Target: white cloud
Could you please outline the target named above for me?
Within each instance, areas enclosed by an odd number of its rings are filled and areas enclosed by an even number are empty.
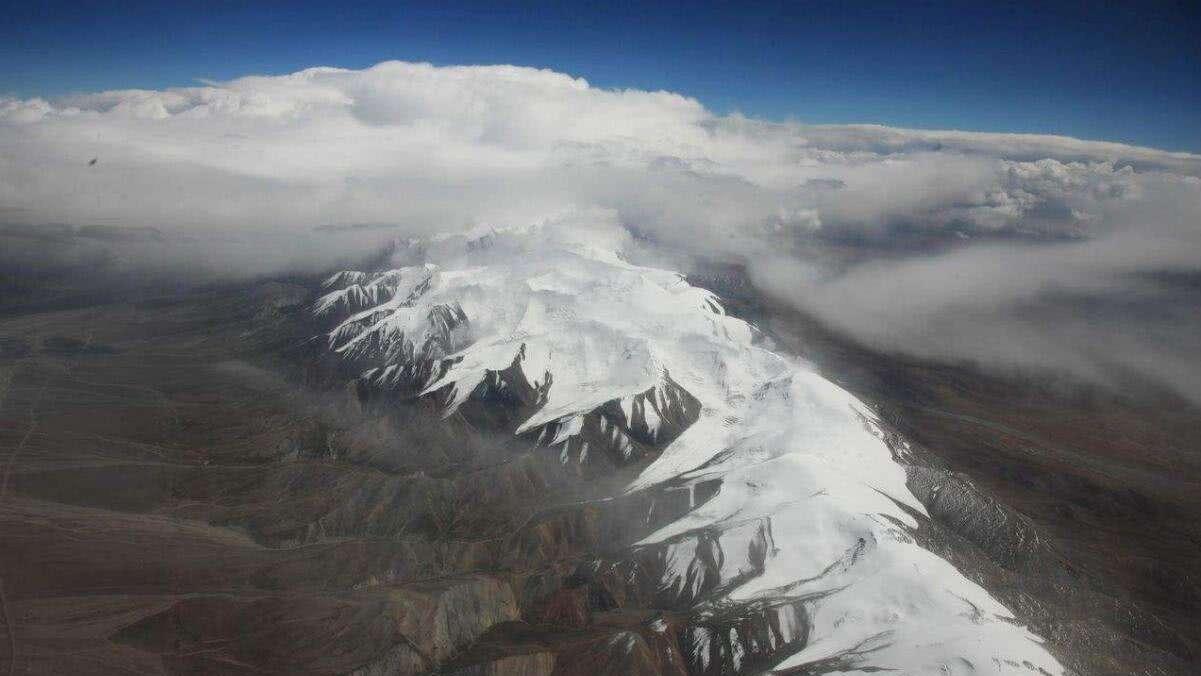
[[[1063,193],[1063,184],[1094,165],[1066,164],[1034,170],[1001,159],[1014,147],[1093,161],[1129,161],[1201,174],[1201,158],[1110,144],[1093,144],[1062,138],[921,132],[862,127],[803,127],[712,115],[694,100],[673,93],[596,89],[582,80],[549,71],[506,66],[437,68],[426,64],[387,62],[362,71],[316,68],[280,77],[250,77],[206,86],[159,91],[127,90],[76,96],[57,102],[8,100],[0,104],[0,204],[49,221],[132,223],[142,225],[268,225],[305,227],[317,224],[386,221],[417,227],[458,227],[461,223],[558,210],[564,202],[619,201],[607,184],[618,174],[631,177],[632,201],[672,210],[698,196],[677,194],[688,187],[714,202],[729,193],[761,203],[751,220],[818,208],[824,222],[859,221],[955,208],[990,228],[1037,205],[1044,188]],[[806,195],[806,181],[834,178],[846,183],[845,197]],[[565,171],[573,182],[562,186]]]
[[[1063,346],[1064,334],[1014,317],[1056,294],[1128,298],[1146,289],[1143,272],[1198,270],[1201,156],[1061,137],[894,129],[871,126],[810,126],[712,114],[694,99],[668,92],[599,89],[562,73],[509,66],[447,67],[391,62],[360,71],[326,68],[162,91],[126,90],[82,95],[57,101],[0,99],[0,220],[150,226],[192,234],[269,231],[302,239],[317,225],[387,223],[412,233],[538,220],[571,208],[615,210],[627,224],[670,244],[738,256],[774,257],[759,278],[805,308],[884,347],[1020,364],[1035,361],[998,337],[1008,328],[1053,346]],[[811,260],[803,254],[833,241],[844,256]],[[1075,327],[1071,340],[1107,335],[1103,327]],[[1187,347],[1187,337],[1174,333],[1171,351]],[[1080,361],[1076,352],[1059,361]],[[1079,372],[1097,369],[1094,359]]]

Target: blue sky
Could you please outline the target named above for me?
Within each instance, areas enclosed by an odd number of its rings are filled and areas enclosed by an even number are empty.
[[[480,3],[360,3],[348,8],[316,3],[128,3],[12,3],[0,13],[0,93],[25,97],[114,88],[160,88],[255,73],[279,74],[318,64],[360,68],[391,58],[443,64],[506,63],[550,68],[586,78],[598,86],[667,89],[694,96],[716,111],[816,123],[866,122],[908,127],[1052,133],[1141,144],[1175,150],[1201,151],[1201,12],[1192,2],[1148,3],[1053,2],[985,8],[972,3],[708,3],[506,3],[494,8]]]

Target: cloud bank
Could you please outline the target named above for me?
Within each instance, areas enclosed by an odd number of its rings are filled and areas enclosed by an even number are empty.
[[[389,61],[363,71],[317,68],[279,77],[255,77],[162,91],[110,91],[56,100],[0,100],[0,222],[27,228],[49,223],[148,227],[192,241],[241,241],[251,233],[271,238],[270,255],[246,251],[263,245],[208,248],[214,267],[233,273],[298,261],[316,265],[334,255],[363,250],[378,240],[362,235],[338,246],[312,240],[317,226],[386,225],[389,236],[427,234],[476,226],[537,221],[569,211],[606,210],[663,246],[750,261],[755,280],[774,294],[875,346],[933,357],[966,358],[1008,367],[1051,367],[1106,381],[1116,372],[1136,372],[1201,401],[1201,368],[1194,363],[1201,330],[1201,156],[1061,137],[893,129],[873,126],[810,126],[712,114],[695,100],[675,93],[600,89],[561,73],[508,66],[450,67]]]

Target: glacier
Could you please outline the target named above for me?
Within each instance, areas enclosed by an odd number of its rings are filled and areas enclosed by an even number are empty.
[[[399,242],[386,269],[340,272],[330,277],[312,312],[334,323],[325,337],[329,350],[352,365],[364,387],[431,399],[446,417],[483,392],[516,392],[530,412],[512,432],[558,453],[562,462],[585,465],[603,456],[613,463],[643,463],[626,492],[650,491],[668,484],[690,491],[686,508],[633,545],[633,551],[660,551],[657,586],[701,619],[690,630],[692,668],[703,672],[718,657],[737,672],[749,644],[725,640],[702,621],[733,607],[764,607],[774,614],[767,640],[796,646],[769,668],[782,672],[808,669],[823,673],[1065,673],[1039,637],[1020,624],[1006,607],[948,562],[917,544],[911,533],[926,510],[906,485],[904,458],[882,439],[869,407],[798,359],[774,351],[749,323],[726,314],[717,295],[692,285],[678,272],[636,264],[623,254],[632,246],[631,236],[610,212],[572,212],[531,225],[478,227],[470,232]]]

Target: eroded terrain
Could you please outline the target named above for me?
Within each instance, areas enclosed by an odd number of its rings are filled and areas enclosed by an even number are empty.
[[[627,546],[711,496],[716,487],[664,487],[652,493],[620,494],[643,464],[564,465],[557,454],[487,429],[508,425],[505,402],[471,403],[443,425],[421,408],[385,406],[345,389],[345,374],[313,348],[307,306],[316,289],[284,282],[127,301],[9,312],[0,322],[1,570],[5,632],[0,654],[11,673],[489,673],[751,673],[770,667],[805,644],[804,611],[788,604],[691,613],[696,600],[657,585],[669,553],[653,546],[630,558]],[[1023,389],[969,370],[887,360],[805,327],[804,319],[759,307],[759,319],[793,349],[805,350],[881,411],[923,457],[910,471],[909,486],[932,514],[915,535],[985,586],[1048,639],[1057,657],[1082,673],[1189,673],[1196,649],[1197,476],[1189,411],[1172,406],[1149,409],[1111,398],[1079,401],[1046,389]],[[723,543],[702,537],[693,545],[719,570]],[[722,580],[701,570],[689,587],[703,596]],[[742,540],[770,542],[753,524]]]

